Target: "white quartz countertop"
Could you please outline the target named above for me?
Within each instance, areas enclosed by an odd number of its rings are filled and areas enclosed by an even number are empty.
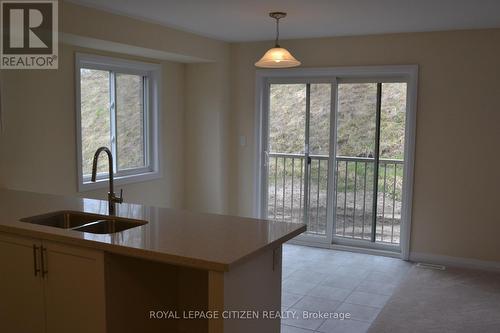
[[[0,232],[7,232],[23,236],[43,239],[96,249],[118,254],[177,265],[217,271],[228,271],[233,266],[267,249],[276,247],[307,230],[304,224],[280,222],[222,215],[197,213],[188,211],[124,203],[117,206],[117,216],[148,221],[145,225],[112,234],[94,234],[33,224],[19,221],[21,218],[67,210],[107,215],[107,201],[51,195],[9,190],[0,190]]]

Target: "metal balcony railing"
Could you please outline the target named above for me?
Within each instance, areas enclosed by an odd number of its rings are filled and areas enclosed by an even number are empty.
[[[374,163],[374,158],[337,156],[335,169],[336,179],[336,190],[333,196],[335,219],[334,236],[355,239],[370,240],[372,236],[373,215]],[[272,219],[294,222],[304,222],[304,179],[306,163],[304,156],[299,154],[269,153],[268,199],[268,217]],[[401,210],[403,169],[403,160],[389,159],[380,159],[379,164],[375,241],[392,244],[399,244],[400,238]],[[307,196],[307,217],[308,233],[326,236],[328,179],[328,155],[310,155],[311,160],[309,177],[308,182],[309,186]]]

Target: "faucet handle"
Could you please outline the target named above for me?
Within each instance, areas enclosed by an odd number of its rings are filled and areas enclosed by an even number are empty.
[[[119,198],[117,198],[119,203],[122,203],[123,201],[123,189],[120,189],[120,194]]]

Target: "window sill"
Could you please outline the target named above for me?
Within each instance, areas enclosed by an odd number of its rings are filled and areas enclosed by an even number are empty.
[[[135,183],[145,182],[153,180],[162,178],[161,173],[156,171],[154,172],[150,172],[139,174],[130,175],[124,176],[117,176],[114,178],[115,192],[117,187],[117,186]],[[103,178],[105,179],[100,179],[95,182],[87,181],[80,181],[78,185],[78,192],[82,192],[105,188],[109,188],[109,182],[108,178]]]

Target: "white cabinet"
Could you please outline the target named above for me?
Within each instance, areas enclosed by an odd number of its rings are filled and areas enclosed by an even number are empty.
[[[102,252],[40,240],[8,235],[0,233],[0,332],[40,332],[53,333],[106,332],[105,316],[104,261]]]
[[[46,312],[46,333],[68,333],[105,332],[105,296],[104,267],[103,252],[65,245],[58,243],[42,241],[42,245],[45,258],[44,267],[47,272],[44,281],[44,285]]]
[[[41,264],[34,259],[40,254],[41,242],[25,238],[6,236],[0,233],[0,332],[45,332],[45,318],[44,305],[43,282],[39,270]]]

